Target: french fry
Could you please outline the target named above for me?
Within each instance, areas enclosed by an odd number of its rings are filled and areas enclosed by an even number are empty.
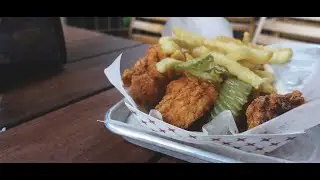
[[[171,54],[175,52],[176,50],[180,50],[180,49],[179,45],[174,42],[173,39],[175,38],[169,37],[162,37],[159,39],[159,43],[163,52],[167,54]]]
[[[194,57],[198,57],[205,54],[209,54],[210,53],[210,49],[209,49],[204,46],[201,46],[194,48],[191,53],[192,56]]]
[[[181,46],[183,48],[189,49],[193,49],[193,48],[201,46],[206,38],[202,36],[189,31],[184,30],[177,28],[173,28],[173,33],[177,39],[177,40],[174,41]]]
[[[243,44],[240,40],[233,38],[225,36],[218,36],[217,35],[216,40],[227,43],[232,42],[239,45],[243,45]]]
[[[256,67],[251,70],[264,70],[264,65],[263,64],[259,64],[255,66]]]
[[[185,53],[185,56],[187,61],[193,59],[195,58],[188,53]]]
[[[181,60],[181,61],[185,61],[186,59],[185,55],[183,54],[181,50],[177,50],[173,53],[172,53],[170,57],[174,59]]]
[[[277,93],[277,91],[271,84],[266,82],[267,83],[264,83],[260,86],[259,91],[262,92],[270,94]]]
[[[161,37],[158,42],[160,44],[162,44],[166,42],[167,41],[173,41],[174,39],[174,37],[164,36],[165,37]]]
[[[255,73],[259,76],[263,78],[266,78],[268,83],[272,83],[274,80],[274,74],[270,72],[266,71],[258,70],[254,70]]]
[[[269,51],[251,48],[247,46],[243,45],[238,45],[232,42],[226,43],[215,40],[205,40],[204,43],[204,45],[210,49],[215,49],[224,53],[225,54],[234,53],[232,52],[238,51],[238,52],[242,51],[241,57],[245,57],[245,59],[255,64],[264,64],[268,63],[271,58],[273,54],[273,52]]]
[[[178,28],[173,28],[174,37],[164,37],[160,38],[159,43],[164,52],[169,55],[168,59],[157,65],[158,71],[164,72],[171,67],[178,67],[180,62],[196,59],[204,55],[210,54],[213,58],[213,61],[218,65],[222,66],[227,69],[229,74],[253,86],[256,92],[271,93],[277,93],[276,89],[271,85],[274,81],[274,74],[265,70],[264,67],[268,64],[280,64],[288,62],[292,58],[293,54],[292,50],[289,48],[271,48],[264,46],[251,43],[251,36],[249,32],[244,32],[242,40],[239,40],[231,37],[223,36],[218,36],[214,39],[205,37],[196,33]]]
[[[266,51],[247,47],[242,50],[246,51],[247,55],[248,55],[247,60],[255,64],[267,64],[270,60],[273,54],[273,52],[267,51]]]
[[[243,66],[244,66],[250,69],[257,69],[257,65],[250,62],[246,60],[239,60],[238,62]]]
[[[288,48],[281,48],[279,49],[275,49],[271,50],[273,53],[273,55],[270,61],[268,62],[271,64],[282,64],[287,62],[290,61],[293,55],[293,53],[292,49]]]
[[[219,46],[213,46],[215,45],[211,43],[214,43],[214,40],[205,40],[204,45],[205,47],[211,50],[211,52],[214,52],[222,54],[227,54],[228,51],[223,48]]]
[[[242,48],[238,48],[238,49],[228,54],[227,53],[227,57],[234,60],[235,61],[244,60],[248,58],[248,53],[247,51],[243,51]]]
[[[229,58],[222,54],[212,52],[214,53],[210,53],[214,58],[214,62],[219,65],[224,67],[228,69],[229,73],[235,76],[239,79],[251,85],[256,89],[258,89],[260,86],[261,85],[266,82],[266,80],[260,77],[253,72],[248,68],[243,66],[237,62]]]
[[[292,58],[293,54],[293,52],[291,48],[270,48],[266,46],[262,46],[253,44],[249,44],[249,46],[255,49],[263,50],[265,51],[269,51],[273,53],[272,57],[268,63],[271,64],[282,64],[288,62]]]
[[[182,61],[171,58],[166,58],[164,59],[163,59],[156,64],[156,68],[158,72],[163,73],[167,72],[170,69],[175,65],[182,63],[184,62]]]
[[[204,42],[204,46],[205,46],[211,50],[216,51],[220,53],[226,54],[230,53],[236,49],[238,49],[238,46],[237,45],[233,43],[229,43],[229,42],[227,43],[219,41],[215,39],[206,39]]]

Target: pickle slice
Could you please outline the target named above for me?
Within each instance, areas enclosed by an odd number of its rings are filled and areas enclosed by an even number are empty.
[[[211,111],[211,114],[212,118],[216,117],[218,114],[226,110],[230,110],[235,118],[239,115],[239,113],[242,109],[243,105],[248,102],[248,97],[250,94],[252,90],[252,86],[242,81],[235,78],[229,78],[224,82],[220,91],[218,99],[214,107]]]

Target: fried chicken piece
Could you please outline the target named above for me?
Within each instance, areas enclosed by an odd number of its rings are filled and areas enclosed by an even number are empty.
[[[156,63],[167,56],[161,50],[160,45],[153,45],[149,48],[148,48],[146,56],[139,59],[132,68],[125,70],[122,76],[123,81],[125,86],[129,87],[129,92],[131,96],[132,96],[136,103],[142,106],[152,107],[156,105],[160,101],[164,94],[166,86],[170,81],[172,77],[170,73],[164,74],[159,73],[156,68]]]
[[[291,110],[305,103],[304,97],[300,91],[292,91],[294,92],[290,93],[284,95],[274,94],[263,96],[261,96],[253,100],[248,107],[246,111],[246,113],[248,128],[249,129],[253,128],[282,114]]]
[[[165,95],[156,108],[162,115],[164,121],[169,123],[175,126],[186,129],[194,122],[200,118],[211,109],[215,102],[218,94],[213,84],[209,83],[194,78],[182,77],[180,79],[170,82],[167,88]]]
[[[132,68],[128,69],[125,70],[122,76],[122,80],[123,80],[125,86],[130,86],[131,84],[132,77],[142,75],[146,73],[149,74],[154,77],[163,78],[163,75],[157,71],[156,67],[156,63],[165,58],[166,54],[161,51],[161,49],[160,45],[151,45],[147,50],[147,52],[145,56],[141,58],[136,62]]]

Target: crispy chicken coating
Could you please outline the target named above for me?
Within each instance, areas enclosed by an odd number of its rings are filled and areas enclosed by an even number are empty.
[[[218,94],[213,84],[209,83],[194,78],[182,77],[180,79],[172,81],[167,87],[166,94],[160,102],[155,108],[162,114],[164,121],[181,128],[187,129],[192,123],[200,118],[211,109],[215,102]]]
[[[162,74],[156,70],[156,63],[167,56],[161,50],[160,45],[153,45],[149,48],[148,48],[146,56],[139,59],[132,68],[125,70],[122,76],[122,79],[125,86],[129,87],[129,92],[137,104],[147,107],[152,107],[156,105],[160,101],[163,96],[165,92],[166,85],[170,82],[171,78],[168,74]]]
[[[248,128],[249,129],[253,128],[282,114],[295,108],[305,103],[304,97],[303,96],[301,92],[296,90],[291,93],[286,94],[284,95],[274,94],[263,96],[261,96],[253,100],[248,107],[246,111],[246,113]]]

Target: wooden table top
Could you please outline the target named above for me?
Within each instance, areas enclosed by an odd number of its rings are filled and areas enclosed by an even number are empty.
[[[184,162],[174,158],[134,145],[107,130],[103,124],[96,121],[104,119],[105,112],[116,103],[122,99],[122,95],[112,86],[103,73],[103,69],[110,65],[121,52],[126,52],[122,57],[128,68],[136,59],[144,54],[148,45],[143,43],[71,27],[64,27],[64,31],[68,57],[68,62],[62,72],[49,77],[6,92],[0,104],[0,129],[7,126],[8,130],[0,134],[0,162],[94,162],[105,163],[109,162],[170,163]]]

